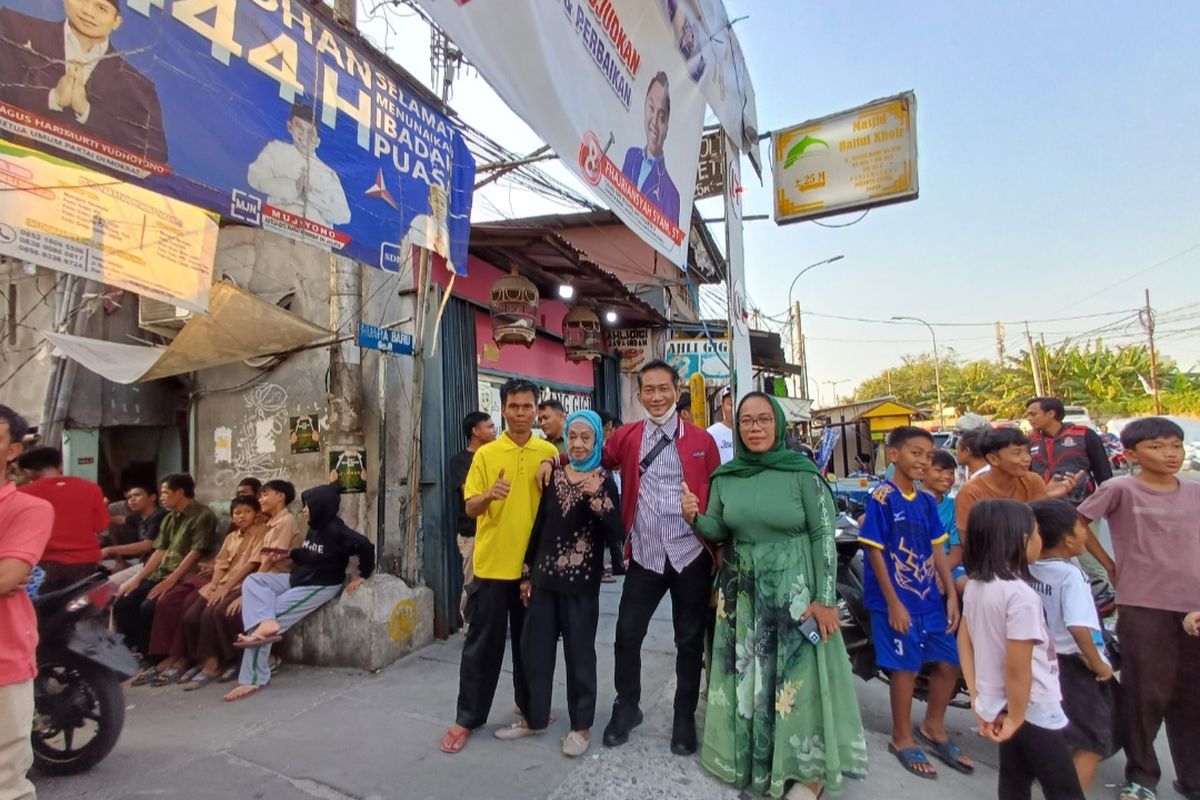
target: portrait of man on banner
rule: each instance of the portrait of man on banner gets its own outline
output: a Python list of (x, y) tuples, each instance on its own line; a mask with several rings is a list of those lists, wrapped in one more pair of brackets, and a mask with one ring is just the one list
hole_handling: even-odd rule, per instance
[(0, 7), (0, 101), (15, 106), (62, 126), (83, 133), (151, 161), (165, 163), (168, 157), (161, 107), (154, 84), (131, 65), (116, 51), (109, 38), (123, 23), (121, 0), (63, 0), (65, 20), (47, 20), (27, 15), (6, 7)]
[(267, 143), (247, 170), (247, 184), (266, 197), (267, 205), (331, 228), (351, 222), (351, 213), (341, 181), (336, 172), (320, 159), (316, 152), (321, 141), (313, 107), (299, 101), (291, 106), (287, 123), (290, 141), (274, 140)]
[(680, 214), (679, 192), (667, 171), (664, 148), (669, 128), (671, 108), (669, 81), (665, 72), (659, 71), (651, 80), (645, 97), (644, 110), (645, 145), (631, 147), (626, 153), (621, 172), (634, 183), (638, 190), (674, 224), (679, 224)]

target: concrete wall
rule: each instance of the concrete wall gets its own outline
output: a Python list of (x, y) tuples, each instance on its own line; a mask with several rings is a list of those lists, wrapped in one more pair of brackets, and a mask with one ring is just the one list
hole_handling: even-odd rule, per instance
[(31, 425), (39, 424), (42, 416), (45, 391), (50, 373), (50, 349), (38, 331), (52, 327), (55, 307), (55, 273), (44, 269), (26, 271), (19, 261), (0, 260), (0, 395), (4, 403), (25, 417)]
[[(321, 453), (291, 454), (289, 442), (289, 416), (325, 413), (328, 352), (319, 348), (295, 354), (267, 369), (255, 369), (240, 363), (196, 372), (192, 400), (192, 468), (198, 479), (198, 496), (204, 502), (223, 501), (232, 496), (238, 479), (248, 475), (263, 480), (281, 478), (293, 482), (299, 491), (329, 480)], [(294, 292), (289, 310), (324, 327), (329, 324), (329, 254), (314, 248), (249, 228), (227, 227), (220, 232), (214, 278), (228, 275), (242, 288), (271, 300)], [(228, 434), (230, 445), (227, 450), (217, 446), (217, 433)]]

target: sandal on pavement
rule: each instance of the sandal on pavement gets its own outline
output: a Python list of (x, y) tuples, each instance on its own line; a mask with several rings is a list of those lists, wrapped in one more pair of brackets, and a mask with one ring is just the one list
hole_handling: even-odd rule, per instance
[(449, 754), (455, 754), (460, 752), (464, 747), (471, 733), (469, 729), (459, 727), (458, 729), (452, 728), (443, 736), (440, 745), (442, 752)]
[(131, 682), (130, 686), (143, 686), (152, 683), (156, 678), (158, 673), (154, 667), (148, 667), (137, 674)]
[(503, 740), (513, 740), (533, 736), (541, 735), (545, 733), (545, 729), (537, 730), (530, 729), (524, 720), (513, 723), (509, 726), (497, 729), (494, 734), (495, 738)]
[(974, 773), (974, 766), (964, 762), (961, 747), (950, 738), (940, 742), (936, 740), (918, 727), (914, 731), (919, 741), (932, 750), (934, 755), (951, 768), (963, 774), (969, 775)]
[[(266, 689), (269, 684), (263, 684), (261, 685), (242, 685), (226, 694), (223, 698), (225, 702), (237, 702), (260, 692)], [(245, 689), (241, 693), (235, 694), (240, 689)]]
[(159, 673), (152, 679), (151, 684), (156, 687), (161, 687), (173, 684), (179, 680), (182, 673), (179, 668), (171, 668)]
[(273, 644), (283, 640), (283, 636), (277, 634), (268, 636), (250, 635), (245, 635), (234, 642), (234, 647), (240, 649), (246, 649)]
[(224, 669), (216, 679), (218, 683), (227, 683), (233, 681), (238, 675), (239, 671), (239, 667), (235, 666), (231, 666)]
[(1120, 800), (1156, 800), (1156, 794), (1155, 790), (1134, 782), (1129, 782), (1121, 789), (1120, 796)]
[(182, 690), (188, 692), (194, 691), (203, 688), (215, 680), (215, 676), (210, 676), (200, 671), (190, 679), (183, 683)]
[(923, 750), (916, 747), (900, 749), (896, 748), (894, 744), (888, 743), (888, 751), (893, 754), (905, 769), (912, 774), (925, 779), (934, 780), (938, 777), (936, 771), (921, 771), (917, 765), (927, 765), (932, 766)]
[(571, 757), (579, 757), (585, 754), (590, 744), (590, 737), (586, 737), (576, 731), (571, 731), (562, 739), (562, 752), (564, 756)]

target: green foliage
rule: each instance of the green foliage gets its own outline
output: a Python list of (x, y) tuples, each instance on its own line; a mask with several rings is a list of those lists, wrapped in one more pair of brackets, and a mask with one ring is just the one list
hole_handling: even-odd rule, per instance
[[(1062, 398), (1068, 404), (1088, 406), (1094, 418), (1153, 413), (1153, 397), (1147, 393), (1142, 380), (1149, 382), (1151, 372), (1148, 347), (1138, 344), (1113, 349), (1098, 340), (1085, 344), (1063, 344), (1052, 348), (1035, 347), (1035, 356), (1042, 366), (1045, 393)], [(1022, 416), (1026, 401), (1035, 395), (1032, 365), (1027, 351), (1001, 362), (984, 360), (964, 361), (952, 351), (947, 351), (940, 364), (944, 404), (962, 411), (1002, 418)], [(859, 400), (892, 395), (903, 402), (922, 408), (936, 407), (936, 388), (934, 364), (931, 355), (904, 356), (901, 364), (867, 380), (857, 387), (854, 397)], [(1164, 414), (1200, 414), (1200, 378), (1180, 372), (1175, 363), (1166, 358), (1159, 363), (1159, 385)]]

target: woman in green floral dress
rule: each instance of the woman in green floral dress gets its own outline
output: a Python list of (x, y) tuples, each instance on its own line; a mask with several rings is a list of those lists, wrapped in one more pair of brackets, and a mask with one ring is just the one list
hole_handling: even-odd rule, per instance
[[(838, 626), (835, 593), (836, 558), (833, 498), (812, 460), (786, 448), (784, 414), (776, 401), (762, 393), (751, 393), (742, 400), (737, 413), (736, 459), (715, 471), (707, 514), (699, 515), (697, 498), (684, 486), (684, 515), (707, 540), (730, 542), (720, 574), (717, 617), (701, 759), (708, 771), (734, 786), (789, 800), (841, 793), (844, 777), (865, 777), (867, 766), (866, 745), (849, 662)], [(815, 616), (824, 642), (815, 646), (798, 630), (802, 621)]]

